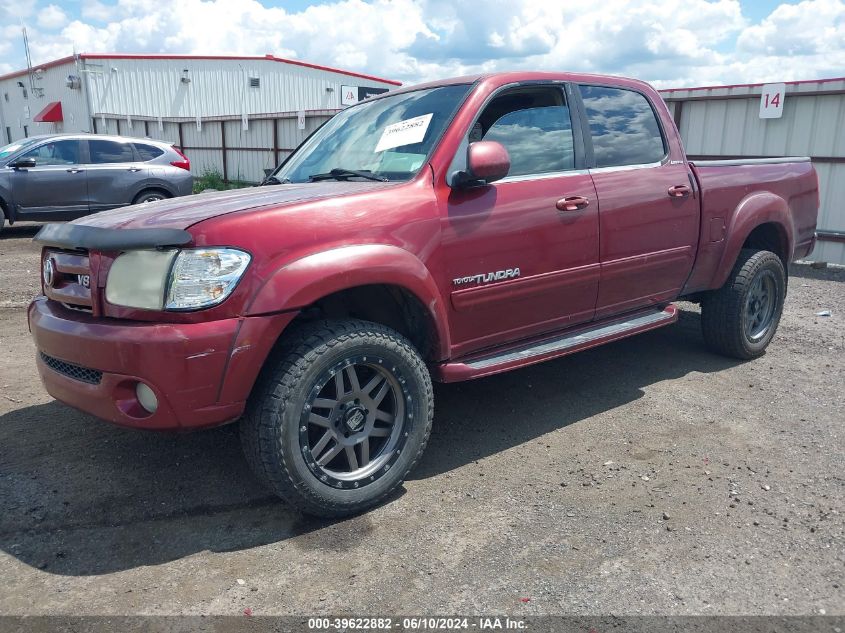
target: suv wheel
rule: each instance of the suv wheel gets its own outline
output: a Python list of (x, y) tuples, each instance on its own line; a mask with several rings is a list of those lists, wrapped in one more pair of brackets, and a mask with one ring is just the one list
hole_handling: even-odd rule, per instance
[(772, 252), (743, 249), (727, 281), (721, 289), (706, 294), (702, 302), (702, 328), (705, 342), (710, 349), (721, 354), (741, 359), (751, 359), (762, 355), (775, 333), (782, 313), (786, 292), (786, 273), (780, 258)]
[(433, 395), (430, 377), (421, 357), (405, 338), (389, 328), (367, 321), (322, 321), (306, 325), (294, 334), (275, 359), (271, 359), (249, 402), (241, 427), (242, 444), (251, 468), (275, 493), (305, 513), (326, 517), (338, 517), (358, 513), (377, 504), (399, 486), (421, 456), (429, 436), (433, 414)]
[(148, 191), (143, 191), (139, 194), (136, 197), (133, 201), (133, 204), (138, 204), (152, 202), (162, 200), (167, 198), (168, 196), (163, 193), (163, 192), (155, 190), (146, 190)]

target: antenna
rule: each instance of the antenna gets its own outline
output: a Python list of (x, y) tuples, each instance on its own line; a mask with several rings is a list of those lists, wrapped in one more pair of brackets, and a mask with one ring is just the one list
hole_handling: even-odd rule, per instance
[(32, 66), (30, 50), (26, 27), (21, 20), (22, 26), (21, 24), (24, 45), (27, 64), (27, 68), (30, 86), (32, 92), (35, 97), (43, 97), (43, 89), (39, 87), (36, 87), (34, 79), (34, 74)]

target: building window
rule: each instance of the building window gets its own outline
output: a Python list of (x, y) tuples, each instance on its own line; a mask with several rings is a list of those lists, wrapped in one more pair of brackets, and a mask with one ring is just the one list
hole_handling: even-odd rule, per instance
[(24, 136), (26, 138), (28, 138), (28, 126), (26, 125), (23, 126)]
[(6, 130), (7, 143), (10, 144), (12, 143), (12, 139), (11, 130), (7, 125)]
[(4, 100), (7, 102), (9, 102), (9, 95), (8, 93), (4, 93)]
[(256, 77), (249, 77), (249, 86), (252, 88), (259, 88), (260, 86), (260, 78)]

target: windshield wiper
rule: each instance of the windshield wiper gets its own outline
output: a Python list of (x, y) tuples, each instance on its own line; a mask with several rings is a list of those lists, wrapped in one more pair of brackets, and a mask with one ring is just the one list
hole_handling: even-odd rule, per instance
[(332, 179), (337, 180), (347, 180), (351, 177), (359, 177), (374, 181), (389, 182), (388, 178), (382, 176), (378, 176), (369, 171), (352, 170), (343, 168), (335, 168), (326, 173), (318, 174), (313, 174), (309, 176), (309, 181), (313, 182)]

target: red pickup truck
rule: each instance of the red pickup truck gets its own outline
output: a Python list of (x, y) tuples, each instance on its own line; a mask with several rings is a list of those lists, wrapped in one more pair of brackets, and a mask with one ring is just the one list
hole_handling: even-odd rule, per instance
[(42, 291), (27, 311), (41, 379), (54, 398), (113, 423), (145, 429), (188, 430), (240, 420), (243, 447), (254, 472), (279, 495), (305, 512), (332, 517), (358, 512), (379, 502), (400, 484), (424, 451), (433, 418), (432, 379), (446, 382), (476, 378), (554, 358), (675, 322), (677, 298), (701, 302), (704, 340), (716, 352), (747, 360), (763, 353), (778, 325), (787, 287), (787, 264), (812, 251), (819, 198), (817, 175), (808, 158), (689, 162), (666, 105), (649, 85), (635, 80), (580, 74), (519, 72), (450, 79), (389, 92), (344, 110), (313, 134), (258, 188), (200, 195), (104, 212), (69, 224), (45, 226), (35, 238), (42, 246)]

